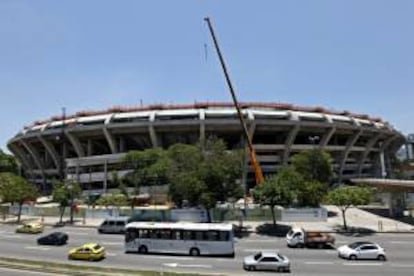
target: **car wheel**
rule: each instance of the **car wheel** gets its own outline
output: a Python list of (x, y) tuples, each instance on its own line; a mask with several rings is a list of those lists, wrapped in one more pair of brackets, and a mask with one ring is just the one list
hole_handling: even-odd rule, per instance
[(304, 248), (304, 244), (302, 243), (298, 243), (297, 246), (299, 248)]
[(199, 256), (200, 254), (200, 252), (198, 248), (191, 248), (189, 254), (192, 256)]
[(317, 247), (319, 248), (317, 249), (323, 249), (324, 248), (324, 244), (322, 243), (318, 243)]
[(356, 260), (357, 259), (356, 255), (350, 255), (349, 258), (349, 260)]
[(284, 272), (284, 268), (283, 267), (279, 267), (278, 269), (277, 267), (277, 272)]
[(92, 262), (96, 260), (91, 256), (91, 257), (88, 258), (88, 261)]
[(255, 271), (256, 269), (256, 267), (254, 266), (249, 266), (249, 270), (251, 271)]
[(148, 252), (148, 248), (145, 246), (143, 245), (139, 247), (138, 252), (141, 254), (146, 254)]
[(380, 255), (376, 258), (381, 261), (386, 261), (386, 257), (384, 255)]

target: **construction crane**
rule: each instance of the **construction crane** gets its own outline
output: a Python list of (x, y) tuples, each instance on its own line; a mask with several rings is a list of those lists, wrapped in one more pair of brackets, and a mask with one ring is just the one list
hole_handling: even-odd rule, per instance
[(235, 108), (236, 108), (239, 120), (242, 127), (244, 136), (247, 141), (249, 152), (250, 158), (250, 162), (255, 174), (256, 185), (260, 185), (264, 181), (264, 177), (254, 149), (253, 147), (252, 140), (247, 129), (245, 121), (237, 100), (236, 95), (229, 76), (224, 60), (219, 47), (218, 42), (213, 29), (212, 24), (209, 17), (203, 18), (207, 23), (210, 32), (218, 55), (221, 65), (223, 71), (226, 79), (227, 84), (231, 94)]

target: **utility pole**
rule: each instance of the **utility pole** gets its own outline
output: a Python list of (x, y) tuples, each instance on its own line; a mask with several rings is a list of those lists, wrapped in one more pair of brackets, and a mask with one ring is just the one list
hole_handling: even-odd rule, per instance
[(62, 151), (61, 155), (60, 174), (61, 181), (66, 187), (69, 192), (70, 200), (69, 198), (70, 216), (70, 224), (73, 224), (73, 200), (74, 202), (73, 193), (73, 184), (71, 183), (67, 183), (66, 178), (66, 146), (67, 148), (66, 141), (65, 133), (66, 127), (66, 110), (64, 106), (62, 109), (62, 116), (61, 121), (62, 119), (61, 134)]

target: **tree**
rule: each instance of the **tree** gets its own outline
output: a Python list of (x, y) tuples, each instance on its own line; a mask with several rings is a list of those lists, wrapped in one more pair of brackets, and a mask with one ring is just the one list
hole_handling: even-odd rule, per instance
[(72, 207), (74, 206), (70, 206), (72, 199), (78, 197), (81, 193), (82, 191), (79, 184), (73, 181), (68, 180), (63, 182), (55, 180), (54, 180), (52, 185), (53, 185), (52, 195), (53, 201), (59, 203), (60, 219), (60, 223), (62, 223), (62, 220), (66, 207), (74, 208)]
[[(168, 178), (170, 182), (170, 187), (169, 191), (171, 198), (177, 206), (181, 206), (183, 200), (186, 200), (190, 206), (203, 206), (207, 211), (216, 206), (216, 201), (224, 201), (230, 198), (239, 197), (243, 195), (242, 187), (236, 181), (241, 176), (241, 169), (242, 151), (227, 151), (224, 141), (214, 138), (208, 138), (203, 148), (201, 145), (190, 145), (178, 144), (171, 146), (168, 150), (168, 155), (170, 159), (168, 173)], [(209, 222), (211, 217), (208, 217)]]
[(14, 203), (18, 203), (18, 213), (17, 222), (20, 222), (22, 207), (25, 202), (30, 201), (35, 201), (37, 197), (38, 192), (36, 188), (24, 178), (9, 172), (5, 173), (0, 173), (0, 189), (1, 197), (3, 202)]
[(108, 208), (109, 206), (113, 206), (117, 208), (119, 211), (119, 207), (128, 205), (128, 201), (127, 197), (123, 194), (119, 192), (114, 192), (114, 193), (102, 195), (96, 202), (97, 205), (105, 206), (105, 208)]
[(0, 173), (3, 172), (9, 172), (17, 174), (18, 168), (16, 160), (13, 155), (9, 155), (5, 153), (0, 149)]
[(306, 150), (293, 156), (292, 161), (292, 165), (296, 171), (300, 173), (303, 177), (305, 181), (317, 181), (326, 184), (330, 182), (333, 173), (332, 166), (332, 160), (329, 154), (322, 150), (316, 148), (311, 150)]
[(373, 189), (368, 187), (358, 186), (343, 186), (335, 189), (331, 191), (327, 194), (325, 199), (326, 203), (338, 206), (342, 212), (344, 229), (347, 230), (346, 216), (346, 212), (350, 207), (355, 206), (368, 204), (371, 200), (373, 193)]
[(254, 190), (254, 198), (258, 201), (263, 205), (268, 205), (271, 210), (273, 221), (273, 225), (276, 225), (276, 219), (274, 211), (275, 205), (288, 206), (293, 202), (295, 195), (294, 191), (285, 183), (286, 178), (279, 175), (271, 175), (273, 176), (266, 177), (264, 182)]
[(297, 195), (297, 203), (299, 206), (314, 207), (318, 207), (321, 202), (328, 191), (329, 187), (329, 183), (333, 174), (332, 165), (332, 160), (329, 154), (319, 149), (313, 149), (311, 150), (304, 151), (294, 156), (291, 165), (294, 170), (301, 175), (302, 181), (298, 182), (296, 187)]

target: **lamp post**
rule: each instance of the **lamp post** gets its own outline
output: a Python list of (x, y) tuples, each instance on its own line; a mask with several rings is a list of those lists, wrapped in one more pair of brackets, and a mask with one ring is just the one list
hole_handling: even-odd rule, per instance
[(73, 185), (70, 181), (67, 186), (68, 192), (69, 190), (70, 202), (70, 224), (73, 224), (73, 214), (74, 216), (73, 211), (74, 211), (73, 209), (74, 205), (73, 207), (74, 200), (73, 193)]

